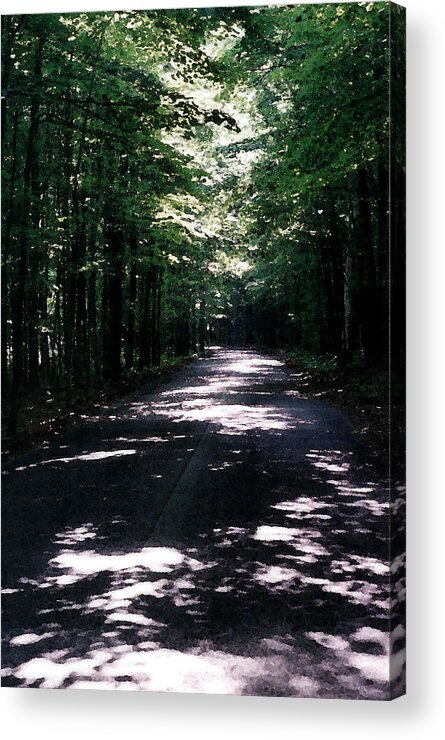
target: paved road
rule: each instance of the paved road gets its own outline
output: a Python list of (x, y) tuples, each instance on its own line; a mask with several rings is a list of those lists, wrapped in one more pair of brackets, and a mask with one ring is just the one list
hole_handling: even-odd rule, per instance
[(304, 381), (277, 360), (251, 351), (220, 350), (180, 371), (154, 394), (128, 399), (53, 442), (8, 464), (3, 472), (3, 685), (232, 693), (283, 696), (311, 696), (385, 699), (388, 695), (388, 494), (350, 425), (337, 409), (304, 396)]

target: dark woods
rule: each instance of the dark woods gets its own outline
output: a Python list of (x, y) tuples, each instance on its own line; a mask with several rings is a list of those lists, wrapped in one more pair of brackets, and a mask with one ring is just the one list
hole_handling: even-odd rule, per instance
[(249, 344), (330, 354), (342, 366), (360, 363), (381, 369), (387, 366), (389, 345), (393, 353), (392, 377), (403, 372), (404, 324), (404, 195), (403, 130), (404, 82), (402, 78), (403, 16), (388, 4), (306, 6), (66, 15), (7, 16), (3, 18), (2, 121), (3, 202), (2, 243), (2, 377), (9, 434), (15, 436), (20, 426), (20, 407), (36, 391), (59, 389), (66, 393), (133, 376), (172, 358), (203, 352), (207, 343)]

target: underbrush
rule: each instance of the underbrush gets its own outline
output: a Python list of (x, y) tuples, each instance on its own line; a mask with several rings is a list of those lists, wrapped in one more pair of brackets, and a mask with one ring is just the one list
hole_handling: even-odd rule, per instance
[(287, 364), (302, 367), (307, 371), (316, 374), (321, 378), (324, 377), (328, 378), (335, 374), (338, 368), (338, 363), (335, 355), (329, 354), (316, 355), (304, 350), (296, 349), (284, 352), (284, 358)]
[(389, 381), (388, 368), (384, 366), (367, 366), (362, 355), (358, 353), (350, 358), (347, 364), (341, 364), (336, 356), (331, 354), (318, 355), (301, 350), (282, 351), (281, 356), (289, 368), (298, 373), (301, 380), (302, 390), (309, 395), (323, 398), (342, 408), (358, 433), (364, 437), (376, 457), (380, 458), (385, 465), (388, 461), (390, 416), (389, 399)]
[(46, 389), (38, 389), (24, 397), (20, 414), (20, 420), (17, 435), (12, 439), (7, 433), (7, 426), (9, 411), (9, 403), (2, 403), (2, 457), (9, 458), (43, 444), (51, 437), (56, 437), (72, 426), (98, 416), (105, 406), (135, 392), (150, 393), (158, 383), (167, 380), (172, 372), (193, 360), (196, 356), (189, 357), (175, 358), (163, 357), (159, 366), (147, 368), (141, 371), (123, 371), (119, 380), (111, 382), (92, 383), (86, 387), (72, 389), (69, 393), (65, 387)]

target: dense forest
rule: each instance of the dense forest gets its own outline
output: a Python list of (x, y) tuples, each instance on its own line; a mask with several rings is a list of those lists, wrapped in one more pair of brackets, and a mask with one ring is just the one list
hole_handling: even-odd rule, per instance
[(250, 345), (291, 351), (298, 348), (334, 358), (339, 365), (387, 368), (390, 345), (395, 373), (402, 367), (404, 266), (403, 261), (404, 203), (402, 46), (402, 22), (396, 7), (384, 2), (350, 4), (9, 16), (2, 18), (2, 199), (2, 379), (9, 436), (18, 433), (23, 402), (37, 392), (58, 391), (70, 399), (77, 390), (139, 377), (146, 369), (203, 351), (208, 344)]

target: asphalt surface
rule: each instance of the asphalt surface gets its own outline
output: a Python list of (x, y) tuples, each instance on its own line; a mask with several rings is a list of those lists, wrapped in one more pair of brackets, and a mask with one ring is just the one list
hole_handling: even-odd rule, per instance
[[(388, 491), (368, 453), (341, 412), (317, 399), (305, 397), (303, 377), (289, 372), (279, 360), (252, 351), (216, 349), (211, 356), (188, 365), (153, 394), (129, 398), (37, 450), (9, 462), (3, 470), (3, 620), (3, 686), (81, 688), (382, 699), (389, 698), (389, 644)], [(397, 643), (404, 636), (397, 628), (393, 634), (393, 670), (396, 677), (404, 659)]]

